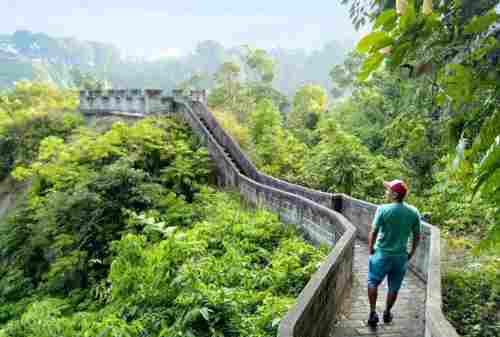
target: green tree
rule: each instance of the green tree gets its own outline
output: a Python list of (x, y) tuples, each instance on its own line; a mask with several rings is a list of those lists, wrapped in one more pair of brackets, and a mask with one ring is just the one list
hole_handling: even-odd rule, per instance
[(355, 137), (344, 132), (333, 118), (326, 118), (320, 124), (319, 130), (320, 136), (320, 142), (309, 151), (305, 162), (303, 179), (305, 184), (317, 189), (332, 192), (345, 193), (356, 197), (378, 202), (383, 199), (383, 181), (405, 177), (404, 171), (399, 162), (387, 158), (381, 155), (374, 155)]
[(257, 105), (256, 109), (250, 116), (249, 125), (250, 123), (250, 132), (253, 142), (257, 144), (262, 142), (262, 138), (265, 134), (272, 133), (276, 129), (282, 127), (282, 123), (280, 114), (274, 105), (272, 101), (268, 100), (261, 100)]
[(281, 114), (271, 100), (267, 99), (263, 99), (258, 102), (255, 110), (250, 116), (249, 122), (250, 128), (250, 133), (252, 140), (255, 145), (255, 150), (257, 165), (266, 173), (284, 178), (293, 181), (298, 181), (303, 166), (306, 150), (306, 146), (299, 141), (287, 130), (282, 127)]
[(333, 84), (333, 88), (331, 89), (331, 93), (334, 98), (342, 97), (345, 93), (345, 92), (353, 88), (358, 73), (362, 62), (362, 57), (358, 54), (352, 51), (346, 58), (342, 64), (337, 65), (333, 67), (329, 74)]
[(321, 117), (327, 111), (328, 98), (326, 90), (319, 85), (313, 84), (306, 84), (299, 89), (295, 95), (293, 101), (293, 107), (291, 112), (287, 116), (286, 120), (287, 126), (293, 129), (298, 138), (307, 143), (311, 142), (311, 131), (316, 129), (317, 124)]
[[(431, 79), (433, 86), (437, 88), (433, 96), (434, 101), (439, 107), (435, 114), (449, 120), (450, 147), (454, 147), (458, 142), (481, 144), (473, 147), (474, 151), (466, 151), (463, 160), (469, 161), (469, 165), (480, 162), (487, 154), (487, 149), (496, 147), (491, 143), (495, 138), (492, 134), (500, 135), (500, 127), (498, 123), (492, 128), (489, 124), (496, 112), (500, 97), (499, 90), (498, 53), (500, 49), (497, 27), (500, 17), (495, 8), (499, 1), (480, 0), (482, 1), (455, 1), (436, 3), (432, 7), (427, 3), (409, 1), (404, 10), (390, 8), (376, 15), (374, 31), (359, 41), (357, 50), (368, 55), (362, 67), (359, 77), (364, 80), (373, 74), (385, 60), (389, 69), (407, 68), (413, 76), (423, 75)], [(490, 180), (482, 179), (484, 171), (478, 170), (479, 185), (486, 190), (498, 188), (496, 179)], [(493, 205), (498, 201), (485, 192), (486, 200)], [(495, 158), (497, 152), (489, 151), (488, 162)], [(494, 174), (495, 168), (489, 166), (487, 176)], [(481, 130), (488, 130), (488, 136), (481, 137)], [(490, 144), (486, 144), (481, 138), (490, 140)], [(496, 228), (500, 225), (497, 221)]]
[(248, 51), (245, 60), (246, 65), (254, 72), (259, 81), (268, 84), (273, 81), (274, 75), (275, 62), (264, 49), (254, 49), (248, 48)]
[(220, 67), (214, 76), (216, 83), (217, 87), (214, 92), (210, 100), (211, 105), (220, 106), (224, 106), (234, 107), (236, 104), (238, 93), (241, 88), (241, 85), (239, 80), (240, 74), (240, 67), (237, 63), (231, 62), (224, 62)]

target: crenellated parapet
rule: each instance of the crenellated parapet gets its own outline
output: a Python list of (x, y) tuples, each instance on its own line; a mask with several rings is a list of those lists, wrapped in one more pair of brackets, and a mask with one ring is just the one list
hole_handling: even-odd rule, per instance
[(177, 89), (172, 91), (172, 95), (166, 95), (162, 89), (129, 89), (127, 90), (121, 89), (119, 90), (84, 90), (80, 91), (80, 111), (86, 115), (102, 115), (117, 114), (141, 117), (154, 114), (170, 114), (174, 113), (175, 101), (180, 100), (188, 102), (193, 101), (199, 102), (205, 105), (207, 104), (207, 90), (196, 90), (190, 91), (188, 95), (184, 90)]
[(163, 95), (163, 90), (153, 89), (143, 90), (139, 89), (122, 90), (92, 90), (88, 91), (84, 90), (80, 91), (80, 111), (87, 115), (127, 114), (136, 115), (139, 117), (152, 114), (168, 114), (173, 112), (173, 97)]

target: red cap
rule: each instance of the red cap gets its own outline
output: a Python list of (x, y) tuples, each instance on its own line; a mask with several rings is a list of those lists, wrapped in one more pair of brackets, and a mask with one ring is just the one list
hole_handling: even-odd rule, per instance
[(397, 193), (401, 196), (404, 197), (406, 194), (408, 190), (408, 188), (404, 181), (400, 180), (394, 180), (392, 181), (386, 181), (384, 182), (384, 186), (392, 191)]

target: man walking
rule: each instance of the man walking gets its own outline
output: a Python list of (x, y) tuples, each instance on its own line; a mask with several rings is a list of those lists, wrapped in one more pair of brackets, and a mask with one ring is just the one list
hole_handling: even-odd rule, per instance
[[(396, 300), (407, 269), (407, 264), (414, 254), (420, 239), (421, 224), (419, 211), (414, 207), (407, 204), (403, 201), (408, 191), (406, 184), (400, 180), (394, 180), (389, 182), (383, 182), (386, 189), (386, 198), (390, 203), (379, 206), (374, 217), (372, 230), (369, 234), (368, 243), (369, 253), (368, 294), (370, 305), (370, 312), (368, 324), (373, 327), (377, 326), (379, 319), (376, 309), (378, 287), (386, 276), (388, 281), (388, 290), (385, 310), (383, 314), (383, 319), (386, 324), (392, 322), (393, 317), (391, 310)], [(407, 253), (407, 244), (411, 234), (413, 237), (411, 251)]]

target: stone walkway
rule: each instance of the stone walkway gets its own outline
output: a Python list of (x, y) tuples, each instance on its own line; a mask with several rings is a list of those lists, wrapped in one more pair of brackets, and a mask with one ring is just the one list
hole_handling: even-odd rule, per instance
[(344, 312), (340, 317), (340, 321), (336, 325), (332, 337), (354, 337), (369, 336), (392, 337), (423, 337), (425, 333), (425, 284), (417, 278), (415, 274), (409, 271), (406, 276), (396, 304), (393, 309), (394, 321), (390, 324), (384, 324), (382, 318), (382, 314), (385, 307), (385, 300), (387, 283), (385, 279), (379, 289), (377, 305), (377, 310), (380, 318), (380, 322), (376, 330), (368, 327), (366, 323), (369, 312), (369, 305), (367, 294), (368, 254), (368, 248), (366, 244), (358, 240), (355, 247), (355, 260), (353, 270), (353, 289), (350, 298), (346, 300)]

